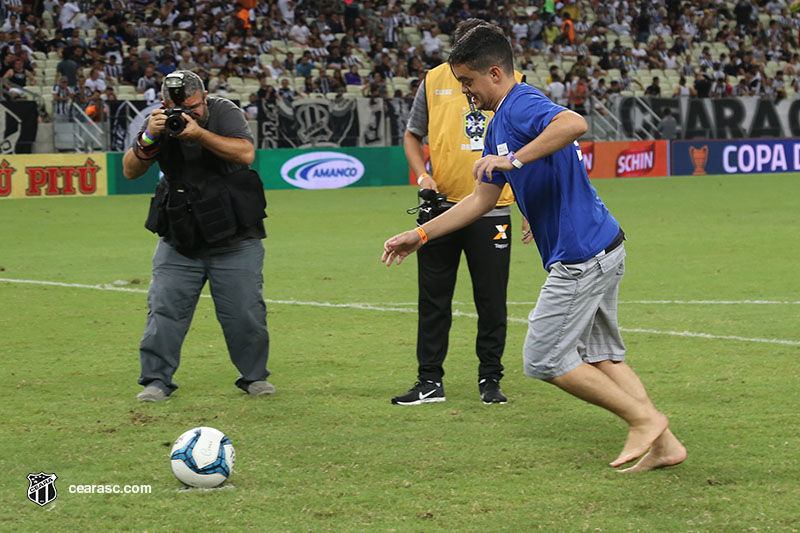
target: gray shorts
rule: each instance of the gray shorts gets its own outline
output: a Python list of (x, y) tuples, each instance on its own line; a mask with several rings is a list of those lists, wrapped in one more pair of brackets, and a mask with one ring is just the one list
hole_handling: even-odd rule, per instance
[(550, 379), (565, 374), (579, 366), (582, 362), (593, 363), (609, 360), (614, 361), (625, 361), (625, 347), (619, 331), (617, 319), (617, 301), (619, 284), (625, 272), (625, 250), (623, 244), (608, 253), (599, 255), (583, 263), (566, 265), (559, 262), (553, 263), (535, 306), (528, 318), (529, 326), (523, 350), (524, 371), (527, 376), (539, 379)]

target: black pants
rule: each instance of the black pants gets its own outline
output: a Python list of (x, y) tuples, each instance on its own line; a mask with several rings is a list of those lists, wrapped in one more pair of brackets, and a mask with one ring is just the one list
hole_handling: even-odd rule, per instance
[(465, 252), (473, 286), (473, 295), (478, 315), (478, 329), (476, 341), (476, 353), (480, 361), (478, 372), (479, 379), (490, 378), (500, 380), (503, 376), (503, 366), (501, 362), (505, 344), (507, 324), (506, 297), (510, 257), (510, 246), (511, 224), (510, 215), (494, 217), (483, 217), (465, 228), (427, 243), (417, 253), (418, 258), (419, 314), (417, 346), (418, 372), (420, 380), (441, 381), (444, 374), (443, 364), (448, 350), (448, 340), (452, 319), (452, 301), (461, 254)]

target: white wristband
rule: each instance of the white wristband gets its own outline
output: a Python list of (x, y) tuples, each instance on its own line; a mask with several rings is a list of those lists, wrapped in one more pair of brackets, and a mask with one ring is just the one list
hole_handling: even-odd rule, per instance
[(515, 152), (512, 151), (507, 154), (508, 161), (509, 160), (514, 167), (518, 169), (522, 168), (524, 164), (515, 157)]

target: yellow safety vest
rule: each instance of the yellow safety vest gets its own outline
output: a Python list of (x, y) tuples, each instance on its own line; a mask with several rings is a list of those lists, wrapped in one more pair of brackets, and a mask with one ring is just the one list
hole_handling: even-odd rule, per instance
[[(461, 85), (452, 73), (448, 63), (443, 63), (428, 72), (425, 79), (425, 90), (428, 114), (428, 138), (433, 175), (440, 192), (446, 193), (450, 202), (459, 202), (474, 191), (475, 183), (472, 173), (474, 163), (482, 157), (482, 151), (472, 151), (470, 141), (474, 135), (483, 138), (494, 112), (479, 110), (481, 118), (476, 119), (471, 113), (467, 98), (461, 91)], [(496, 206), (505, 206), (513, 203), (514, 199), (510, 186), (506, 184)], [(522, 75), (515, 71), (515, 76), (518, 82), (522, 80)]]

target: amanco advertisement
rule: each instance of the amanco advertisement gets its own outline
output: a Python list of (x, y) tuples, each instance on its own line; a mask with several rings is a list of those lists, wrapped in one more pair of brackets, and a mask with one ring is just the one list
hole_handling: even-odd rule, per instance
[(88, 154), (63, 154), (9, 155), (0, 156), (0, 198), (33, 198), (89, 196), (106, 196), (108, 192), (108, 184), (105, 153), (90, 153)]
[(286, 149), (274, 150), (258, 150), (254, 167), (258, 170), (266, 189), (329, 189), (353, 186), (371, 186), (400, 185), (405, 183), (408, 168), (403, 149), (400, 145), (387, 147), (351, 148)]

